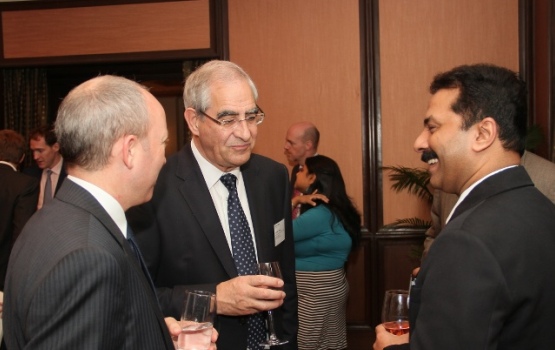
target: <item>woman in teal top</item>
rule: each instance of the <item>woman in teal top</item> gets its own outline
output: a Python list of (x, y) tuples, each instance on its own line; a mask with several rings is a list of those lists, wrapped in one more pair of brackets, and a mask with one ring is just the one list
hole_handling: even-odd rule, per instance
[(344, 269), (349, 253), (355, 248), (359, 240), (361, 220), (358, 212), (346, 192), (344, 181), (338, 166), (331, 158), (319, 155), (307, 159), (296, 177), (295, 188), (305, 194), (293, 198), (292, 206), (301, 203), (301, 215), (293, 221), (293, 232), (295, 241), (296, 271), (298, 295), (299, 325), (298, 342), (300, 350), (346, 349), (346, 306), (348, 287)]

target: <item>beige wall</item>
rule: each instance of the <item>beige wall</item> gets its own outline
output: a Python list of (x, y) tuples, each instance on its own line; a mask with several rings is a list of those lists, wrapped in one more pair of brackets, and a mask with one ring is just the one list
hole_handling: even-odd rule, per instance
[(362, 210), (362, 174), (361, 119), (358, 0), (229, 0), (229, 19), (230, 59), (240, 65), (251, 75), (259, 90), (259, 103), (268, 116), (260, 127), (255, 151), (286, 164), (283, 148), (286, 130), (293, 122), (307, 120), (316, 124), (321, 133), (321, 143), (319, 153), (329, 156), (338, 162), (346, 182), (348, 192)]
[[(230, 59), (244, 67), (259, 86), (260, 104), (268, 116), (260, 130), (255, 151), (285, 163), (283, 152), (284, 135), (289, 125), (295, 121), (310, 120), (318, 126), (322, 134), (320, 153), (332, 157), (339, 163), (346, 181), (348, 192), (362, 211), (363, 206), (362, 139), (361, 82), (360, 55), (359, 0), (228, 0), (229, 38)], [(428, 98), (427, 85), (436, 73), (464, 63), (491, 62), (518, 70), (518, 0), (377, 0), (379, 4), (380, 55), (382, 138), (382, 165), (424, 166), (412, 149), (413, 140), (420, 131)], [(172, 24), (161, 32), (154, 28), (139, 48), (117, 46), (117, 50), (125, 52), (190, 48), (189, 44), (201, 48), (207, 45), (207, 0), (124, 5), (139, 14), (135, 18), (149, 18), (153, 13)], [(48, 57), (59, 54), (61, 49), (49, 44), (47, 53), (30, 52), (60, 38), (54, 31), (40, 32), (47, 37), (35, 45), (29, 45), (37, 36), (32, 33), (38, 20), (50, 21), (53, 13), (63, 16), (81, 15), (90, 20), (67, 22), (78, 27), (88, 24), (99, 30), (95, 37), (102, 37), (103, 23), (92, 21), (87, 8), (72, 9), (2, 12), (4, 51), (14, 57)], [(399, 218), (428, 215), (430, 208), (409, 195), (392, 193), (388, 179), (383, 177), (384, 224)], [(65, 40), (63, 48), (77, 51), (62, 51), (67, 54), (91, 53), (85, 50), (81, 43), (91, 44), (92, 40), (76, 41), (74, 46), (69, 46)], [(124, 7), (101, 6), (93, 10), (103, 12), (104, 17), (114, 15)], [(182, 16), (176, 22), (173, 17), (183, 9), (195, 19), (188, 20)], [(102, 47), (92, 53), (113, 53), (115, 48)], [(20, 23), (36, 23), (22, 32)], [(157, 45), (168, 42), (177, 43), (178, 47)], [(100, 39), (101, 44), (108, 45), (113, 42)], [(30, 22), (22, 19), (36, 14)], [(76, 34), (71, 29), (63, 35)], [(153, 24), (138, 20), (145, 26)]]
[[(281, 162), (286, 162), (282, 152), (284, 135), (288, 126), (295, 121), (308, 120), (317, 124), (322, 134), (320, 152), (337, 160), (345, 176), (349, 192), (362, 209), (362, 159), (358, 0), (229, 0), (229, 20), (230, 58), (245, 68), (258, 85), (260, 92), (260, 104), (269, 117), (260, 128), (256, 151)], [(413, 140), (420, 131), (428, 99), (427, 86), (436, 73), (464, 63), (490, 62), (518, 70), (518, 0), (474, 0), (456, 1), (434, 0), (379, 0), (382, 139), (382, 165), (424, 166), (412, 149)], [(429, 207), (411, 196), (393, 193), (386, 175), (383, 184), (384, 224), (399, 218), (429, 216)]]
[[(382, 144), (383, 165), (401, 165), (415, 167), (426, 166), (419, 159), (419, 155), (412, 150), (413, 141), (420, 132), (429, 97), (427, 88), (434, 75), (458, 65), (485, 62), (494, 63), (515, 70), (519, 68), (518, 51), (518, 0), (473, 0), (457, 1), (435, 0), (380, 0), (380, 40), (381, 82)], [(396, 219), (416, 216), (425, 217), (429, 212), (428, 206), (414, 198), (404, 194), (396, 194), (391, 191), (388, 179), (384, 175), (384, 224)]]

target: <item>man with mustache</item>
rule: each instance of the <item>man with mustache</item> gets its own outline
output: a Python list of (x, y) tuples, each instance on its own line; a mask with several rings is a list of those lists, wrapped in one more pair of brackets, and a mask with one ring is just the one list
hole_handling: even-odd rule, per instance
[[(265, 311), (274, 309), (275, 326), (278, 337), (289, 341), (283, 349), (297, 349), (297, 298), (295, 276), (295, 261), (291, 219), (291, 196), (288, 172), (284, 165), (252, 153), (258, 133), (258, 126), (266, 116), (257, 104), (258, 92), (251, 78), (238, 66), (231, 62), (214, 60), (198, 68), (187, 78), (184, 89), (185, 119), (193, 138), (178, 153), (169, 158), (158, 179), (152, 201), (129, 212), (129, 218), (151, 272), (165, 316), (179, 317), (183, 307), (183, 297), (185, 289), (198, 289), (216, 292), (217, 312), (215, 327), (219, 331), (218, 350), (258, 350), (266, 335), (264, 320)], [(274, 277), (254, 275), (252, 268), (255, 262), (278, 261), (282, 269), (283, 281)], [(236, 224), (234, 212), (241, 218), (241, 225)]]
[(459, 67), (436, 76), (430, 87), (432, 95), (424, 123), (424, 130), (415, 141), (414, 148), (429, 165), (431, 186), (460, 196), (448, 219), (448, 223), (434, 243), (425, 259), (410, 296), (410, 336), (396, 336), (388, 333), (382, 325), (376, 327), (375, 350), (385, 349), (551, 349), (555, 341), (551, 315), (555, 310), (555, 300), (552, 296), (555, 280), (555, 205), (536, 188), (526, 171), (519, 163), (524, 149), (527, 121), (526, 91), (524, 83), (511, 70), (491, 65), (480, 64)]
[[(526, 170), (537, 188), (555, 204), (555, 163), (549, 161), (529, 151), (525, 151), (522, 157), (520, 163)], [(438, 236), (445, 225), (445, 221), (458, 199), (456, 195), (444, 192), (440, 190), (434, 190), (434, 194), (431, 213), (432, 225), (426, 232), (426, 237), (424, 244), (423, 259), (427, 253), (437, 235)]]

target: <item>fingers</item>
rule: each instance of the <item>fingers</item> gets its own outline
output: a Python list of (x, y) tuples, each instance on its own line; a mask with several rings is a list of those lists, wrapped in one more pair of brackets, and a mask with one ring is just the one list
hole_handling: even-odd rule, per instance
[(285, 297), (285, 293), (280, 290), (283, 286), (283, 281), (279, 279), (272, 277), (260, 275), (252, 275), (250, 276), (240, 276), (219, 284), (216, 289), (217, 311), (219, 314), (232, 315), (248, 315), (257, 312), (270, 310), (281, 306)]

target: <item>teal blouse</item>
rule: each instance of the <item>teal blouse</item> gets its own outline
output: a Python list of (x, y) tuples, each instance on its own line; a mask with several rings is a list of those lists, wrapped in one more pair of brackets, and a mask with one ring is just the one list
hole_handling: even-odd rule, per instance
[(349, 253), (351, 249), (352, 241), (348, 233), (344, 228), (341, 222), (326, 205), (322, 204), (308, 210), (297, 218), (293, 220), (293, 232), (295, 243), (296, 271), (324, 271), (342, 268), (347, 260)]

